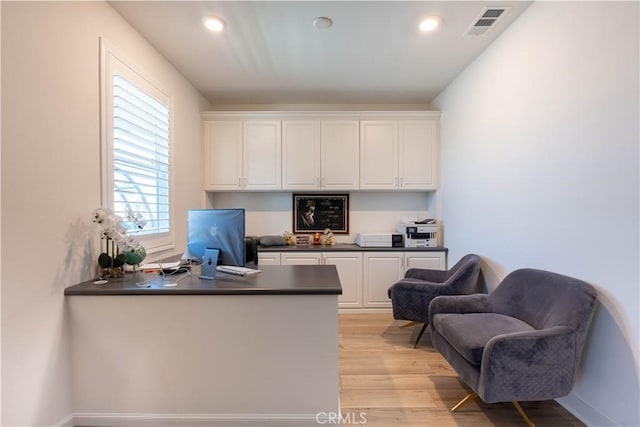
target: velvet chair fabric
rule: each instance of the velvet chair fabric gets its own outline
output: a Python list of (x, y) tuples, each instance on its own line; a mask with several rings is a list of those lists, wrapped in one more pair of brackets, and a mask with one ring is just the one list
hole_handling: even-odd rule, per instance
[(433, 345), (447, 360), (463, 381), (486, 403), (517, 401), (535, 401), (555, 399), (569, 394), (573, 386), (590, 323), (597, 303), (597, 294), (592, 286), (580, 280), (550, 272), (532, 269), (521, 269), (510, 273), (492, 293), (457, 296), (441, 296), (433, 299), (429, 308), (429, 322)]
[[(437, 296), (450, 295), (470, 294), (478, 291), (478, 279), (480, 271), (480, 257), (474, 254), (469, 254), (461, 258), (449, 271), (412, 268), (405, 273), (405, 277), (391, 286), (388, 291), (388, 295), (392, 302), (393, 316), (395, 320), (405, 320), (427, 324), (429, 320), (428, 308), (431, 300)], [(424, 328), (417, 339), (419, 340)]]

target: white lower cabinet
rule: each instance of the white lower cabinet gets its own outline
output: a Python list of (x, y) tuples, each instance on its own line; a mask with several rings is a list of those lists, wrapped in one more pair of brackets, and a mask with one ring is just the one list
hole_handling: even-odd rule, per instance
[(392, 306), (387, 294), (388, 288), (400, 278), (403, 276), (404, 268), (404, 253), (398, 252), (368, 252), (364, 254), (364, 307), (379, 308), (384, 308)]
[(258, 257), (258, 265), (281, 265), (281, 253), (271, 252), (259, 252)]
[(342, 287), (342, 292), (338, 300), (340, 308), (358, 308), (362, 307), (363, 269), (363, 254), (360, 252), (345, 252), (341, 253), (333, 252), (323, 253), (323, 264), (336, 266)]
[(305, 252), (303, 253), (281, 253), (281, 265), (318, 265), (323, 264), (336, 266), (342, 287), (342, 292), (338, 300), (340, 308), (355, 307), (362, 307), (362, 253), (358, 252)]
[(409, 268), (417, 268), (437, 270), (446, 270), (446, 258), (444, 252), (405, 252), (405, 259), (403, 275)]
[(435, 269), (442, 270), (446, 269), (446, 257), (444, 252), (368, 252), (364, 254), (364, 297), (363, 306), (371, 308), (391, 308), (391, 302), (388, 296), (388, 289), (392, 284), (401, 279), (409, 268), (416, 268)]
[(357, 251), (335, 252), (326, 252), (259, 252), (259, 265), (318, 265), (323, 264), (336, 266), (342, 287), (342, 293), (339, 297), (339, 308), (391, 308), (391, 303), (387, 295), (387, 290), (392, 284), (401, 279), (409, 268), (446, 269), (446, 252), (402, 252), (398, 251), (380, 252), (371, 251), (361, 252)]
[(306, 252), (302, 253), (281, 253), (281, 265), (320, 265), (322, 257), (320, 252)]

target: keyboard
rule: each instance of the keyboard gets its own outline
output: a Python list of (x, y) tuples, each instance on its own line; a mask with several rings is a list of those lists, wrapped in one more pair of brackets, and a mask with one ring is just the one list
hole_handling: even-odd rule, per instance
[(260, 272), (260, 270), (244, 267), (234, 266), (222, 265), (216, 266), (216, 270), (222, 272), (234, 275), (243, 276), (255, 274)]

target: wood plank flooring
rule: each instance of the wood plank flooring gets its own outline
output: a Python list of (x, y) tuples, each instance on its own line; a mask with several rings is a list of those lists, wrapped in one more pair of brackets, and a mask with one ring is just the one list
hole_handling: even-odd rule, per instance
[[(504, 403), (488, 405), (477, 399), (451, 414), (450, 409), (469, 392), (458, 378), (456, 373), (432, 346), (427, 331), (423, 336), (417, 349), (412, 348), (421, 326), (399, 328), (407, 322), (394, 321), (390, 313), (380, 314), (339, 314), (339, 365), (341, 410), (345, 426), (380, 427), (449, 427), (526, 427), (525, 423), (511, 403)], [(585, 426), (553, 400), (542, 402), (523, 402), (522, 406), (537, 427)]]

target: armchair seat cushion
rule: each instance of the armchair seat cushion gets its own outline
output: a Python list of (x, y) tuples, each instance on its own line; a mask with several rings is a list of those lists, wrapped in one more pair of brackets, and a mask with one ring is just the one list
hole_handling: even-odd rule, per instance
[(495, 313), (468, 313), (464, 314), (452, 313), (443, 313), (434, 315), (432, 327), (439, 334), (461, 355), (471, 364), (480, 366), (484, 349), (487, 343), (495, 336), (511, 333), (533, 331), (535, 328), (525, 322), (513, 317)]

